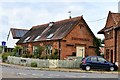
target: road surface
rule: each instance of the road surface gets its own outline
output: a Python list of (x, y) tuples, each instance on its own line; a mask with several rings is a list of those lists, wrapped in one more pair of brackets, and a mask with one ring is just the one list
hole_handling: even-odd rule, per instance
[(104, 74), (98, 73), (91, 73), (83, 72), (85, 73), (81, 72), (83, 73), (69, 72), (64, 72), (54, 71), (50, 71), (36, 70), (27, 69), (21, 68), (16, 68), (12, 67), (2, 66), (2, 78), (118, 78), (118, 74), (113, 74), (107, 73), (109, 74), (105, 73)]

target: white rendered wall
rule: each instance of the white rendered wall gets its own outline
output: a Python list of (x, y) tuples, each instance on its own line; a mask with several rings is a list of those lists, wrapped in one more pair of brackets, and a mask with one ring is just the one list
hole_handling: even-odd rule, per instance
[(7, 42), (6, 40), (6, 46), (9, 48), (14, 48), (15, 45), (16, 47), (16, 42), (20, 39), (13, 39), (11, 32), (10, 31), (10, 36), (9, 37)]

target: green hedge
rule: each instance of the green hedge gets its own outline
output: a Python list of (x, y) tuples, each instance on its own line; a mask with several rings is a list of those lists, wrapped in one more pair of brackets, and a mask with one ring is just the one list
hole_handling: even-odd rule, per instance
[(2, 62), (4, 62), (8, 59), (6, 58), (12, 54), (10, 52), (6, 52), (2, 54)]
[(36, 62), (32, 62), (31, 65), (31, 67), (37, 67), (37, 63)]

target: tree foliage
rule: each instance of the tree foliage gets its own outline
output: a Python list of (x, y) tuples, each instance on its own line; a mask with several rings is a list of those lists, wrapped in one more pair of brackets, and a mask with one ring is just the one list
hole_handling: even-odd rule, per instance
[(100, 49), (102, 41), (102, 40), (96, 37), (95, 37), (93, 41), (93, 45), (96, 47), (95, 51), (98, 56), (100, 56)]

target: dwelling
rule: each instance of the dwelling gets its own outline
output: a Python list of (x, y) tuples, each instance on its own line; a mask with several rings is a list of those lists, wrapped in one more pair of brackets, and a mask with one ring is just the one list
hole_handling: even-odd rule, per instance
[(118, 58), (120, 55), (120, 13), (114, 13), (110, 11), (109, 11), (106, 23), (104, 28), (97, 33), (102, 34), (104, 34), (105, 38), (105, 58), (109, 61), (114, 62), (112, 63), (117, 62), (118, 62), (120, 58)]
[[(15, 48), (13, 47), (15, 46), (17, 41), (29, 30), (25, 29), (20, 29), (14, 28), (10, 28), (7, 39), (7, 47), (11, 48)], [(11, 43), (12, 41), (12, 45)]]
[(95, 37), (93, 33), (90, 29), (89, 27), (83, 18), (83, 16), (79, 16), (79, 17), (72, 18), (59, 21), (55, 22), (52, 22), (45, 24), (34, 26), (21, 38), (20, 39), (16, 44), (22, 46), (25, 51), (26, 49), (29, 53), (30, 54), (34, 54), (34, 50), (35, 50), (37, 46), (45, 46), (45, 53), (40, 54), (42, 55), (43, 54), (50, 55), (56, 51), (54, 50), (58, 50), (58, 53), (59, 59), (64, 59), (68, 57), (69, 56), (84, 57), (90, 55), (96, 55), (93, 44), (93, 40)]

